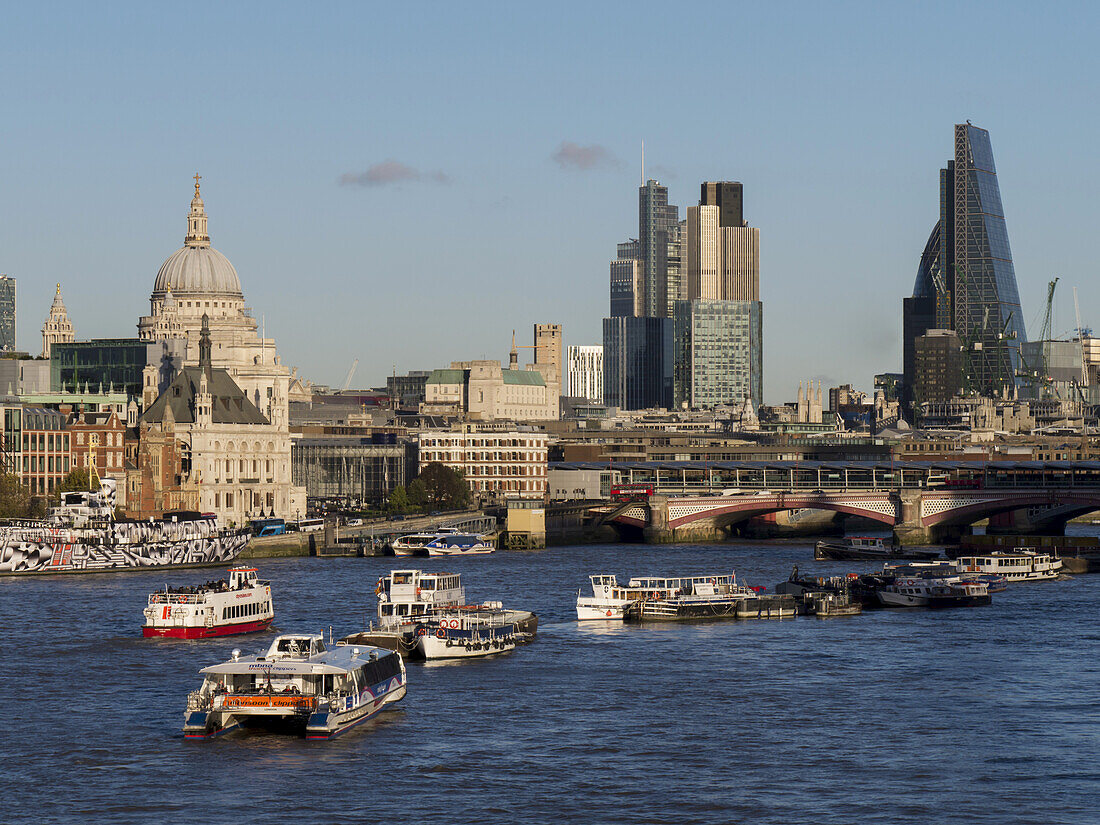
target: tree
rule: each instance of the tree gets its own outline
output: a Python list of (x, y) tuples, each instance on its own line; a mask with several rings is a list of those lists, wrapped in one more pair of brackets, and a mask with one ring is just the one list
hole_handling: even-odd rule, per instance
[(29, 489), (13, 474), (0, 475), (0, 518), (20, 518), (27, 517), (31, 498)]
[(429, 498), (427, 489), (423, 480), (416, 478), (408, 485), (407, 492), (408, 498), (411, 504), (416, 507), (421, 507), (428, 502)]
[(448, 509), (455, 509), (467, 506), (470, 499), (470, 494), (463, 474), (448, 467), (438, 462), (431, 462), (422, 469), (418, 479), (423, 483), (430, 502)]
[(73, 467), (65, 477), (61, 481), (55, 491), (55, 498), (59, 499), (60, 495), (65, 492), (76, 491), (88, 491), (90, 488), (90, 481), (88, 469), (81, 467)]
[(397, 486), (391, 493), (389, 499), (389, 511), (396, 513), (403, 513), (409, 509), (409, 499), (404, 486)]

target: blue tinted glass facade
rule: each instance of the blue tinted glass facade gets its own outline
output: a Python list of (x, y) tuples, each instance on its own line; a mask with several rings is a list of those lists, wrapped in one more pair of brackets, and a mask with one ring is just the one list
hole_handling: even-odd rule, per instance
[(964, 367), (970, 388), (987, 395), (995, 395), (1018, 382), (1019, 346), (1027, 339), (989, 135), (986, 130), (967, 124), (956, 125), (954, 190), (955, 210), (954, 267), (954, 327), (964, 344)]
[(674, 328), (676, 359), (674, 374), (676, 406), (686, 403), (695, 408), (712, 407), (722, 404), (741, 404), (748, 398), (757, 409), (762, 401), (762, 305), (760, 301), (737, 301), (698, 299), (677, 301), (675, 305)]
[(629, 410), (672, 406), (674, 350), (673, 345), (673, 320), (668, 318), (636, 317), (603, 318), (604, 368), (604, 404)]

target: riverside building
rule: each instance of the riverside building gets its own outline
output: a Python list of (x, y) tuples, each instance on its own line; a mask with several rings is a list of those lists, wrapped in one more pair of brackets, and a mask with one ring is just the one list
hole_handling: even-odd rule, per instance
[(143, 371), (143, 425), (150, 438), (174, 437), (188, 446), (178, 489), (184, 490), (189, 481), (198, 481), (200, 507), (238, 525), (262, 513), (285, 517), (305, 512), (305, 490), (291, 482), (291, 442), (288, 424), (290, 370), (280, 363), (274, 340), (259, 336), (257, 323), (245, 301), (238, 274), (227, 258), (212, 247), (198, 174), (188, 216), (184, 245), (165, 260), (156, 276), (150, 300), (150, 314), (138, 320), (139, 339), (168, 346), (171, 339), (184, 339), (184, 366), (163, 391), (162, 364), (148, 364)]
[(545, 433), (519, 430), (494, 431), (467, 424), (448, 431), (436, 430), (421, 432), (419, 439), (419, 462), (421, 467), (436, 461), (463, 474), (471, 492), (482, 500), (500, 500), (506, 498), (543, 499), (547, 492), (547, 461), (548, 437)]

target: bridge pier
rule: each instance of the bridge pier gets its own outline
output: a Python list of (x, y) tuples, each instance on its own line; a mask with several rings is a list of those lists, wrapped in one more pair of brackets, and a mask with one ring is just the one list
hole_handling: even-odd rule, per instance
[(1064, 536), (1067, 519), (1041, 520), (1032, 519), (1032, 508), (1026, 508), (990, 516), (986, 530), (987, 534), (1026, 535), (1051, 535)]
[(958, 543), (962, 536), (972, 534), (972, 528), (968, 525), (923, 525), (921, 516), (923, 495), (921, 490), (902, 490), (899, 495), (900, 505), (900, 517), (893, 530), (894, 543), (903, 546), (914, 546)]

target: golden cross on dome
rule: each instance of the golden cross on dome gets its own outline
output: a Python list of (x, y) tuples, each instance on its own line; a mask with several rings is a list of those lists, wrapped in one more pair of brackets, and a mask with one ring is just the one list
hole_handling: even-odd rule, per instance
[(195, 186), (197, 192), (199, 189), (199, 181), (201, 177), (197, 172), (194, 176), (195, 182)]

